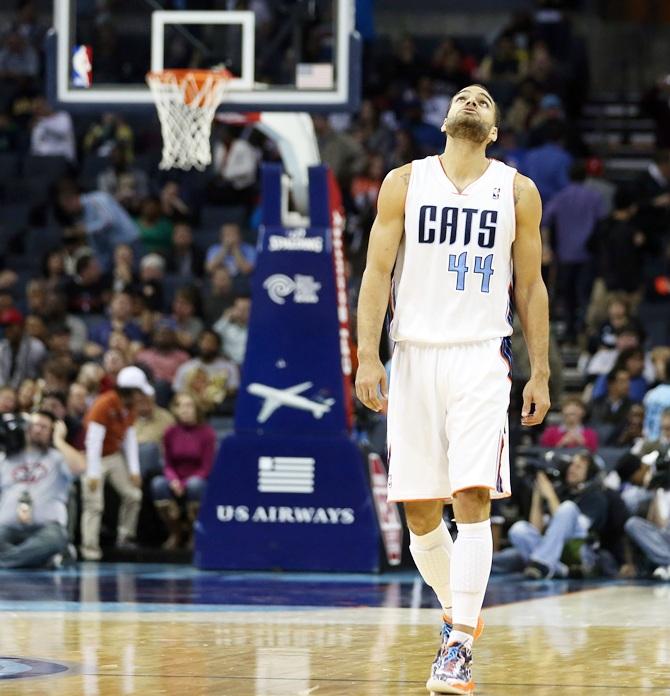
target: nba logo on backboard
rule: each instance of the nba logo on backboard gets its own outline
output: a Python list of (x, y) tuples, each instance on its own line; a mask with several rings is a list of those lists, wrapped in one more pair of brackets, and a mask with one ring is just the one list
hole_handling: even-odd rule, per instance
[(73, 47), (72, 60), (72, 84), (77, 87), (82, 87), (87, 88), (91, 86), (92, 82), (92, 50), (91, 46), (83, 45), (79, 45)]
[(493, 187), (493, 196), (492, 194), (493, 199), (499, 199), (500, 195), (500, 189), (499, 187), (495, 187), (494, 189)]

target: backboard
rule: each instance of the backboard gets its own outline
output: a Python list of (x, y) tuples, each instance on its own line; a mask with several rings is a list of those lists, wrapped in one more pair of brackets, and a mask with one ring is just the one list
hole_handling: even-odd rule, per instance
[(144, 78), (147, 72), (171, 68), (208, 69), (223, 65), (235, 75), (221, 109), (233, 111), (330, 111), (355, 109), (360, 99), (360, 40), (354, 29), (354, 0), (187, 0), (107, 0), (104, 4), (93, 0), (55, 0), (54, 31), (50, 34), (48, 48), (47, 87), (51, 100), (72, 110), (149, 105), (154, 104)]

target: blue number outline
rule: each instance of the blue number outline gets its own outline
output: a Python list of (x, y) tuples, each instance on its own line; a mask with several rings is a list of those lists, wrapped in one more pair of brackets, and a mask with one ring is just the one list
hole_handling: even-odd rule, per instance
[(474, 273), (478, 273), (482, 274), (481, 292), (486, 293), (490, 293), (490, 281), (494, 271), (492, 267), (493, 258), (493, 254), (490, 254), (485, 257), (476, 256), (473, 271)]
[(467, 252), (465, 251), (458, 255), (458, 261), (455, 254), (449, 254), (449, 261), (448, 270), (451, 272), (456, 272), (457, 276), (456, 291), (464, 291), (465, 285), (465, 274), (470, 270), (467, 266)]
[[(454, 254), (449, 254), (448, 271), (457, 273), (456, 284), (456, 291), (465, 291), (465, 284), (466, 274), (471, 270), (467, 265), (467, 261), (468, 251), (459, 253), (458, 257)], [(475, 255), (473, 271), (471, 272), (481, 274), (482, 278), (480, 292), (489, 294), (491, 277), (494, 272), (493, 265), (493, 254), (490, 254), (485, 257)]]

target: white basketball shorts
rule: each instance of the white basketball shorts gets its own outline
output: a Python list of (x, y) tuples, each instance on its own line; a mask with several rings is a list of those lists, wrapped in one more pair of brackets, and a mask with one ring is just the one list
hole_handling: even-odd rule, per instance
[(511, 381), (511, 351), (509, 338), (499, 338), (480, 342), (445, 346), (430, 346), (398, 342), (393, 353), (389, 390), (387, 446), (389, 460), (388, 501), (441, 500), (449, 502), (457, 491), (477, 487), (490, 489), (492, 499), (510, 496), (510, 486), (507, 413), (509, 405)]

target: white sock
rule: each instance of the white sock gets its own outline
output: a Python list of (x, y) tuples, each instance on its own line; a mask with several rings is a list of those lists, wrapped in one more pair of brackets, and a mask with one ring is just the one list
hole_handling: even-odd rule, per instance
[(410, 551), (417, 567), (424, 581), (435, 591), (444, 611), (451, 614), (452, 598), (450, 586), (450, 559), (454, 543), (443, 519), (438, 527), (424, 535), (416, 535), (410, 529)]
[(451, 585), (453, 596), (453, 608), (452, 617), (454, 625), (460, 624), (474, 629), (477, 625), (491, 569), (493, 548), (490, 519), (481, 522), (468, 524), (458, 523), (458, 535), (453, 547), (451, 570)]
[(448, 641), (448, 645), (452, 645), (456, 643), (467, 644), (471, 649), (474, 641), (473, 636), (467, 633), (455, 630), (452, 630), (449, 636)]

